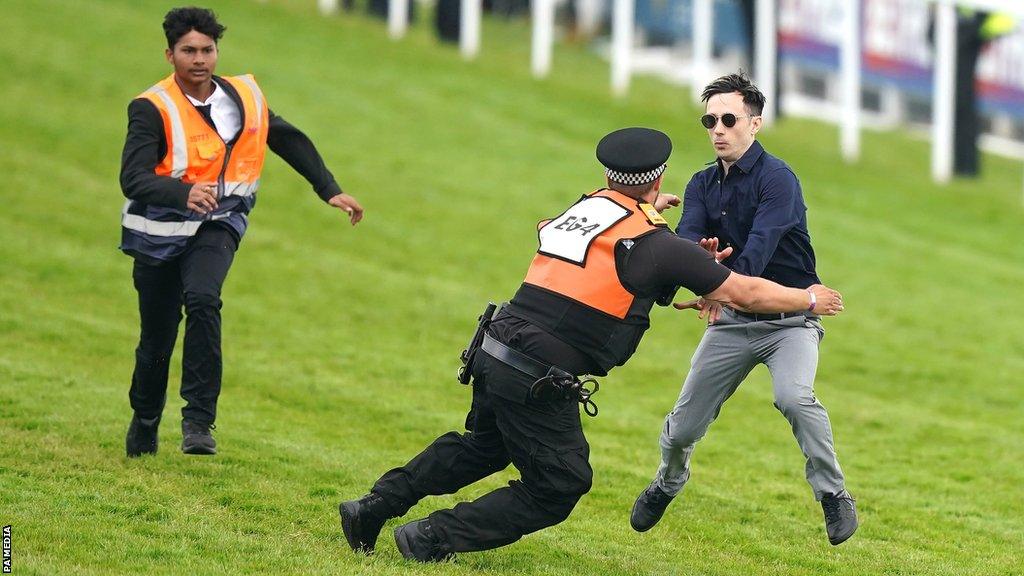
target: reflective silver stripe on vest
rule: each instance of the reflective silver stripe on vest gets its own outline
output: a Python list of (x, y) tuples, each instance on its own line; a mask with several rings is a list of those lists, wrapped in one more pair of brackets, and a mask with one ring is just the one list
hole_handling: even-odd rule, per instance
[(166, 90), (157, 84), (148, 91), (157, 95), (164, 103), (167, 108), (171, 126), (173, 143), (172, 152), (172, 168), (171, 177), (180, 178), (185, 174), (188, 164), (188, 159), (184, 126), (179, 110)]
[(232, 196), (239, 196), (243, 197), (248, 196), (252, 196), (257, 190), (260, 182), (258, 179), (253, 182), (247, 182), (231, 181), (225, 182), (225, 188), (222, 194), (223, 197)]
[(248, 85), (253, 94), (256, 111), (256, 120), (255, 125), (258, 129), (261, 125), (262, 119), (262, 110), (264, 106), (264, 99), (262, 94), (251, 75), (245, 75), (237, 77)]
[[(191, 220), (178, 222), (170, 221), (156, 221), (148, 219), (140, 215), (129, 214), (128, 210), (131, 205), (132, 201), (128, 200), (125, 204), (122, 211), (122, 227), (152, 236), (165, 237), (185, 237), (194, 236), (204, 221), (195, 221)], [(227, 218), (233, 215), (233, 211), (220, 214), (214, 214), (209, 220), (218, 220)]]

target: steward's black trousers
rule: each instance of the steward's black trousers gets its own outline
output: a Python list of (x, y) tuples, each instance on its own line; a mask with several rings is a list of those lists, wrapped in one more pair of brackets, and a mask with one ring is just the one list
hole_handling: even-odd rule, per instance
[(170, 358), (173, 352), (184, 305), (186, 319), (182, 366), (181, 396), (187, 402), (182, 411), (183, 418), (206, 424), (214, 423), (222, 375), (220, 298), (221, 290), (238, 245), (235, 235), (225, 227), (217, 224), (204, 224), (190, 240), (186, 251), (173, 261), (155, 265), (136, 260), (133, 271), (134, 285), (138, 293), (141, 330), (129, 396), (132, 409), (142, 418), (154, 418), (161, 414), (165, 403)]
[(467, 419), (467, 433), (450, 432), (441, 436), (407, 464), (383, 474), (371, 490), (382, 496), (397, 517), (403, 515), (424, 496), (449, 494), (505, 468), (511, 461), (522, 477), (473, 501), (459, 504), (453, 508), (435, 511), (429, 515), (431, 526), (451, 552), (481, 551), (513, 543), (524, 535), (564, 521), (578, 501), (591, 487), (592, 471), (589, 461), (589, 448), (581, 426), (578, 404), (576, 400), (527, 401), (528, 389), (534, 380), (479, 351), (473, 363), (473, 393), (472, 408)]

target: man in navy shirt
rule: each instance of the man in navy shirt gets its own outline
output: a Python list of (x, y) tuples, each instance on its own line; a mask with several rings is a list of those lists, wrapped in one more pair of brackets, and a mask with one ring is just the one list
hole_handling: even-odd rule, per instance
[[(710, 324), (692, 359), (691, 367), (674, 408), (668, 415), (660, 439), (662, 461), (655, 478), (636, 501), (630, 518), (633, 529), (643, 532), (653, 527), (689, 478), (689, 459), (696, 442), (702, 438), (724, 403), (757, 364), (766, 364), (772, 376), (775, 405), (789, 421), (806, 460), (806, 477), (823, 508), (828, 538), (834, 546), (853, 535), (858, 525), (854, 499), (849, 494), (835, 453), (830, 422), (825, 408), (816, 400), (813, 388), (820, 340), (824, 333), (814, 299), (804, 312), (780, 314), (753, 314), (706, 299), (676, 305), (677, 309), (697, 308)], [(766, 152), (755, 138), (762, 125), (763, 94), (742, 75), (732, 74), (710, 83), (702, 94), (707, 113), (701, 118), (716, 153), (716, 163), (695, 174), (685, 189), (684, 212), (676, 230), (678, 235), (698, 243), (729, 268), (744, 275), (763, 277), (788, 287), (805, 289), (820, 282), (815, 270), (815, 258), (807, 228), (806, 211), (798, 179), (786, 163)]]

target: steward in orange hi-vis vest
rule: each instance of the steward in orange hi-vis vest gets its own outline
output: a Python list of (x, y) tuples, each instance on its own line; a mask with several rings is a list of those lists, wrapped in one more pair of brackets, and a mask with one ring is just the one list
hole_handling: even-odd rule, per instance
[(181, 452), (191, 455), (214, 455), (218, 449), (213, 434), (223, 376), (221, 340), (222, 289), (248, 225), (248, 216), (254, 206), (267, 148), (282, 159), (309, 183), (314, 193), (328, 205), (340, 209), (353, 227), (363, 219), (364, 209), (352, 195), (343, 192), (309, 137), (270, 109), (252, 75), (225, 77), (215, 76), (220, 41), (226, 29), (212, 10), (194, 6), (169, 9), (162, 24), (167, 43), (164, 57), (174, 72), (128, 103), (128, 125), (121, 157), (120, 188), (127, 201), (122, 209), (120, 250), (133, 258), (132, 283), (138, 295), (139, 337), (128, 395), (133, 414), (124, 440), (128, 458), (157, 453), (160, 422), (166, 405), (170, 363), (183, 316), (185, 323), (181, 363), (182, 433)]
[(137, 97), (147, 100), (155, 106), (161, 118), (167, 152), (153, 171), (157, 175), (179, 179), (182, 183), (217, 182), (217, 209), (204, 215), (188, 210), (139, 203), (133, 200), (126, 201), (122, 214), (122, 250), (146, 254), (161, 260), (171, 259), (183, 250), (189, 237), (194, 236), (203, 222), (217, 220), (231, 227), (240, 238), (247, 228), (248, 214), (254, 206), (265, 156), (269, 127), (269, 110), (262, 92), (251, 75), (217, 78), (236, 91), (240, 105), (241, 128), (236, 137), (226, 142), (203, 117), (178, 86), (173, 74)]

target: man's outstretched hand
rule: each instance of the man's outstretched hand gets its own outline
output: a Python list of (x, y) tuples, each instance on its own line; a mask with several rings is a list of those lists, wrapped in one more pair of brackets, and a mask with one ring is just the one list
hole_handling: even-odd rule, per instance
[(328, 202), (331, 206), (337, 207), (349, 215), (350, 222), (353, 226), (362, 220), (364, 211), (362, 207), (354, 197), (346, 193), (341, 193), (330, 198)]

